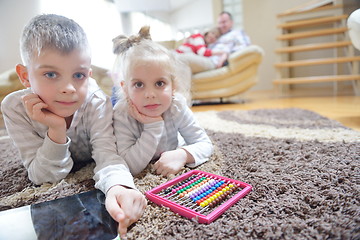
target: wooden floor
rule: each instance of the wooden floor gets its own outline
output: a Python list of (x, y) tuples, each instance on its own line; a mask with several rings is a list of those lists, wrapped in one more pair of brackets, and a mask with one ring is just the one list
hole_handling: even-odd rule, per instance
[(279, 94), (273, 94), (273, 92), (254, 92), (244, 97), (245, 101), (244, 103), (222, 104), (218, 104), (194, 106), (192, 108), (193, 112), (213, 110), (219, 111), (226, 110), (245, 110), (265, 108), (300, 108), (310, 110), (318, 113), (321, 115), (340, 122), (344, 125), (360, 132), (360, 96), (349, 95), (347, 96), (331, 96), (311, 97), (307, 96), (301, 97), (280, 97)]

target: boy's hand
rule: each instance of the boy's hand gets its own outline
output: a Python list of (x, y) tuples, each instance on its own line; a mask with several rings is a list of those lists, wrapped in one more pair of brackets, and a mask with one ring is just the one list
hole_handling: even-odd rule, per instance
[(160, 116), (156, 117), (150, 117), (139, 112), (135, 105), (129, 100), (128, 99), (129, 108), (129, 112), (130, 116), (131, 116), (138, 121), (144, 124), (151, 123), (159, 121), (161, 121), (164, 119)]
[(162, 153), (160, 158), (154, 165), (154, 170), (155, 168), (157, 174), (160, 174), (167, 177), (171, 174), (176, 174), (184, 167), (186, 163), (190, 163), (195, 161), (194, 160), (193, 158), (186, 150), (182, 149), (175, 149), (177, 150), (167, 151), (163, 153)]
[(144, 211), (147, 204), (145, 196), (136, 190), (126, 188), (122, 186), (117, 185), (110, 188), (106, 195), (105, 206), (107, 210), (113, 219), (119, 223), (118, 230), (119, 234), (122, 239), (126, 237), (127, 229), (130, 225), (138, 220), (142, 215)]
[(31, 119), (39, 122), (47, 126), (55, 128), (55, 127), (62, 126), (66, 126), (66, 123), (64, 118), (57, 115), (47, 110), (48, 105), (42, 101), (38, 95), (33, 93), (31, 93), (22, 97), (23, 102), (25, 106), (27, 114)]
[(42, 101), (38, 95), (33, 93), (31, 93), (22, 97), (23, 102), (27, 113), (29, 117), (33, 120), (41, 123), (49, 127), (49, 131), (48, 132), (49, 138), (56, 142), (63, 145), (66, 141), (66, 123), (65, 118), (59, 116), (47, 110), (48, 105)]

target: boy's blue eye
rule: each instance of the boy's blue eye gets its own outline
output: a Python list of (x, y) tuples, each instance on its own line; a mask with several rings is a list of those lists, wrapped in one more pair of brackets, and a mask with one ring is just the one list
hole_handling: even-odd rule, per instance
[(82, 80), (83, 79), (87, 76), (86, 75), (82, 73), (75, 73), (73, 76), (74, 78)]
[(44, 74), (47, 78), (49, 78), (53, 79), (57, 77), (57, 74), (54, 72), (48, 72)]

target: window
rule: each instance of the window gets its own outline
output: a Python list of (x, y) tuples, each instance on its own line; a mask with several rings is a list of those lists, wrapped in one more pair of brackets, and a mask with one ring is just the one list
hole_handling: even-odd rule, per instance
[(75, 0), (77, 1), (69, 0), (64, 0), (60, 1), (56, 0), (41, 0), (40, 11), (42, 13), (51, 13), (65, 16), (72, 19), (82, 26), (87, 35), (92, 51), (92, 64), (108, 69), (112, 69), (113, 64), (115, 57), (112, 53), (112, 39), (122, 33), (121, 19), (113, 2), (101, 0)]
[(243, 13), (242, 0), (223, 0), (223, 10), (231, 13), (233, 17), (234, 24), (234, 28), (243, 28)]
[(172, 30), (170, 24), (165, 23), (157, 19), (147, 15), (145, 13), (139, 12), (132, 12), (131, 14), (130, 12), (131, 26), (132, 26), (131, 30), (131, 34), (137, 33), (140, 29), (142, 26), (146, 25), (150, 26), (150, 29), (152, 40), (157, 41), (164, 41), (172, 39)]

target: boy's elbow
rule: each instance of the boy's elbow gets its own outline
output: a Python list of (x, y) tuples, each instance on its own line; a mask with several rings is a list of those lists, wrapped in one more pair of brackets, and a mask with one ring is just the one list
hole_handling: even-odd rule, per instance
[(30, 181), (34, 184), (36, 185), (40, 185), (46, 182), (48, 182), (43, 179), (42, 179), (35, 175), (30, 173), (31, 172), (28, 172), (28, 176)]
[(132, 176), (135, 176), (141, 173), (146, 167), (146, 164), (144, 167), (141, 163), (139, 164), (140, 163), (135, 163), (127, 161), (126, 161), (128, 168)]
[(209, 137), (207, 140), (207, 143), (210, 155), (209, 153), (210, 156), (214, 151), (214, 145), (210, 139)]
[(134, 168), (129, 166), (129, 169), (132, 176), (135, 176), (141, 173), (143, 171), (138, 168)]
[(30, 171), (28, 171), (28, 176), (30, 181), (36, 185), (40, 185), (46, 183), (54, 183), (61, 180), (65, 178), (67, 174), (66, 175), (62, 174), (54, 174), (48, 173), (44, 175), (40, 175)]

